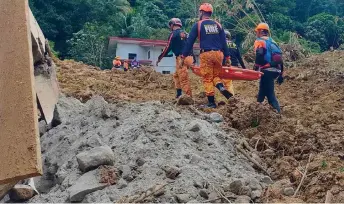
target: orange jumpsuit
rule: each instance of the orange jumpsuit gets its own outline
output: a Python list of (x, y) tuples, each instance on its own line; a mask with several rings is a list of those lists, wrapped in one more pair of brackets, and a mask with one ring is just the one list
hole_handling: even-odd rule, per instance
[(120, 60), (115, 59), (114, 61), (113, 59), (113, 67), (116, 68), (120, 68), (120, 67), (122, 64)]
[(173, 76), (176, 90), (177, 89), (182, 89), (187, 95), (192, 96), (191, 86), (190, 85), (188, 72), (188, 68), (192, 66), (193, 62), (193, 57), (191, 56), (189, 56), (185, 58), (183, 66), (180, 66), (180, 62), (181, 58), (179, 55), (177, 58), (176, 56), (176, 71)]
[(224, 57), (223, 53), (220, 51), (208, 51), (210, 52), (205, 52), (200, 55), (200, 70), (203, 77), (203, 82), (205, 90), (207, 96), (214, 96), (215, 94), (215, 86), (218, 84), (223, 83), (223, 80), (219, 77), (221, 72), (223, 59)]
[(168, 56), (171, 51), (173, 52), (176, 57), (176, 72), (175, 72), (173, 77), (175, 85), (175, 87), (177, 91), (177, 97), (181, 96), (180, 95), (179, 91), (183, 91), (186, 95), (192, 96), (191, 86), (190, 85), (188, 73), (188, 67), (192, 66), (193, 61), (192, 52), (188, 52), (188, 54), (184, 61), (184, 62), (183, 66), (180, 66), (181, 57), (182, 51), (185, 45), (186, 37), (187, 35), (185, 31), (181, 29), (177, 29), (170, 32), (168, 43), (165, 48), (161, 54), (158, 58), (158, 61), (162, 60), (164, 57)]

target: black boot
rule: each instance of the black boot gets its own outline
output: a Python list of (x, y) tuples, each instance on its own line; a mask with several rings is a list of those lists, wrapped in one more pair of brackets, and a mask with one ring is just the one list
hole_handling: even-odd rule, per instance
[(215, 97), (213, 96), (208, 96), (208, 104), (201, 106), (201, 108), (217, 108), (217, 106), (215, 102)]
[(228, 99), (232, 97), (233, 95), (226, 89), (222, 83), (217, 84), (216, 86), (222, 94), (223, 95), (227, 98), (225, 99)]
[(176, 92), (176, 98), (179, 98), (182, 94), (182, 89), (177, 89)]

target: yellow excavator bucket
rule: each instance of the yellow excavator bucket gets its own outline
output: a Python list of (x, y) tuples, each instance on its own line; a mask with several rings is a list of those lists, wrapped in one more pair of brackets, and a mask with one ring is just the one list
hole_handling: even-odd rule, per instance
[(1, 148), (0, 161), (1, 166), (0, 175), (0, 199), (20, 180), (41, 175), (42, 173), (42, 168), (38, 127), (38, 116), (37, 107), (40, 109), (42, 118), (50, 125), (54, 118), (54, 111), (58, 98), (59, 93), (55, 66), (51, 58), (52, 57), (48, 43), (28, 6), (28, 0), (0, 0), (0, 110), (0, 150)]
[(56, 104), (58, 101), (59, 91), (56, 73), (55, 65), (52, 60), (52, 56), (48, 42), (45, 38), (41, 29), (31, 11), (29, 9), (30, 17), (30, 25), (32, 45), (33, 60), (34, 68), (35, 84), (35, 88), (38, 100), (38, 106), (44, 119), (49, 126), (54, 118), (54, 111)]

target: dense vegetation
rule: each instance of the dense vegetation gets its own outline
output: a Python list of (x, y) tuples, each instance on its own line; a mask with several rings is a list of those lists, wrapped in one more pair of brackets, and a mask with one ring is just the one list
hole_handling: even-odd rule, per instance
[[(188, 32), (193, 23), (197, 21), (198, 7), (203, 0), (85, 0), (29, 0), (32, 9), (47, 38), (54, 44), (54, 48), (61, 58), (73, 58), (93, 65), (106, 66), (105, 62), (112, 56), (107, 56), (106, 48), (107, 36), (114, 36), (157, 39), (166, 39), (169, 32), (167, 25), (168, 20), (173, 17), (181, 18)], [(297, 42), (310, 51), (319, 52), (334, 48), (339, 48), (344, 41), (344, 0), (209, 0), (208, 2), (213, 4), (215, 10), (214, 17), (235, 34), (237, 41), (247, 49), (251, 46), (254, 38), (253, 28), (259, 21), (265, 21), (271, 24), (273, 37), (278, 41), (284, 43)]]

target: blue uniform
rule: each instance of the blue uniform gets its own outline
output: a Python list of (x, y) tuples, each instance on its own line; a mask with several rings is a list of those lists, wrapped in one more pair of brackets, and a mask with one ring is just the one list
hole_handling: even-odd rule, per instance
[(183, 56), (187, 56), (190, 51), (192, 50), (193, 46), (193, 45), (198, 37), (200, 38), (200, 47), (202, 51), (202, 52), (211, 51), (224, 51), (224, 55), (225, 57), (229, 57), (229, 50), (227, 46), (225, 33), (224, 30), (220, 24), (215, 21), (210, 19), (206, 19), (194, 24), (190, 33), (185, 47), (183, 51)]
[[(176, 57), (180, 56), (181, 55), (186, 43), (187, 33), (181, 29), (177, 29), (177, 30), (172, 31), (169, 36), (168, 43), (166, 47), (159, 57), (158, 56), (159, 61), (164, 57), (165, 57), (172, 51)], [(191, 50), (186, 56), (190, 56), (192, 54)]]

